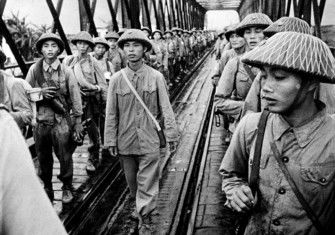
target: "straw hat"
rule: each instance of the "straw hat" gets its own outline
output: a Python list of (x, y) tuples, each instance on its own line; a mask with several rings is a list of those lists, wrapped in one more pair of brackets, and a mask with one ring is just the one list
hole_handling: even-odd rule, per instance
[(72, 38), (71, 42), (75, 45), (78, 43), (76, 42), (82, 41), (88, 43), (91, 48), (93, 49), (95, 45), (93, 41), (93, 39), (89, 33), (85, 31), (81, 31)]
[(142, 43), (143, 43), (144, 46), (147, 47), (148, 51), (152, 48), (152, 45), (150, 41), (142, 31), (138, 29), (129, 29), (125, 31), (125, 32), (119, 39), (117, 42), (118, 46), (121, 48), (123, 48), (125, 42), (130, 41), (138, 41)]
[(335, 60), (328, 46), (320, 39), (311, 35), (294, 32), (279, 32), (267, 40), (260, 43), (257, 47), (245, 54), (242, 58), (243, 62), (252, 66), (260, 67), (265, 65), (285, 69), (294, 72), (302, 73), (309, 77), (312, 76), (320, 82), (331, 83), (335, 83)]
[(109, 45), (106, 39), (101, 37), (96, 37), (98, 38), (94, 38), (94, 43), (95, 45), (99, 44), (103, 44), (101, 45), (105, 46), (106, 50), (110, 49), (109, 48)]
[(307, 34), (311, 34), (311, 29), (307, 22), (298, 18), (294, 17), (282, 17), (276, 21), (264, 30), (263, 32), (265, 36), (269, 37), (279, 32), (290, 31), (303, 33)]
[(36, 43), (36, 47), (38, 52), (42, 54), (41, 52), (42, 46), (45, 41), (51, 40), (56, 42), (60, 50), (58, 54), (59, 55), (64, 51), (64, 47), (65, 47), (63, 42), (59, 36), (55, 34), (51, 33), (45, 33), (43, 34), (42, 34)]
[(243, 35), (244, 31), (246, 28), (255, 27), (267, 27), (273, 23), (269, 17), (265, 14), (261, 13), (252, 13), (248, 15), (239, 23), (239, 24), (236, 29), (237, 34)]
[(119, 34), (113, 31), (109, 32), (105, 35), (105, 39), (107, 40), (110, 39), (114, 39), (118, 40), (120, 38)]

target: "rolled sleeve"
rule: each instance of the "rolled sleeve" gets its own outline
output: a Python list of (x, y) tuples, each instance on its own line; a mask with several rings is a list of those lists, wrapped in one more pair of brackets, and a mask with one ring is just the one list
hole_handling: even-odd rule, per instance
[(79, 86), (71, 69), (65, 68), (66, 72), (65, 74), (66, 74), (68, 84), (68, 88), (70, 95), (72, 106), (72, 110), (73, 116), (78, 117), (79, 117), (83, 114), (81, 96)]
[(105, 143), (106, 146), (117, 146), (118, 124), (119, 126), (118, 106), (116, 88), (116, 76), (120, 73), (115, 73), (117, 74), (113, 75), (110, 81), (107, 97), (106, 112), (105, 131), (104, 135)]
[(160, 109), (164, 119), (164, 124), (166, 137), (168, 142), (175, 141), (179, 140), (178, 139), (178, 131), (174, 113), (171, 105), (165, 84), (164, 79), (164, 78), (160, 73), (160, 75), (157, 80), (158, 93), (159, 99), (159, 103)]
[(248, 121), (247, 117), (242, 119), (233, 135), (231, 142), (220, 165), (219, 173), (223, 176), (222, 183), (222, 189), (227, 195), (231, 189), (235, 187), (247, 184), (248, 172), (248, 160), (249, 156), (247, 149), (247, 143), (245, 131), (246, 125)]

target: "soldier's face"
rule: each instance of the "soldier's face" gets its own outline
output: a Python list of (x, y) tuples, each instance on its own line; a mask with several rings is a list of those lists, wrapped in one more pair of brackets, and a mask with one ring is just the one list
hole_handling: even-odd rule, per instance
[(56, 58), (60, 50), (58, 45), (55, 41), (51, 40), (47, 40), (49, 41), (45, 41), (42, 46), (41, 51), (45, 59), (46, 58), (51, 59)]
[(98, 56), (102, 56), (104, 55), (106, 51), (106, 47), (102, 44), (97, 44), (95, 47), (94, 51)]
[(240, 36), (235, 33), (234, 33), (230, 36), (229, 40), (233, 49), (235, 49), (243, 47), (246, 43), (244, 38)]
[(138, 61), (142, 60), (143, 57), (146, 50), (142, 43), (135, 41), (129, 41), (125, 43), (123, 49), (125, 53), (126, 57), (129, 62), (138, 62)]
[(157, 33), (154, 33), (153, 37), (155, 40), (159, 40), (161, 37), (160, 33), (156, 32)]
[(267, 66), (264, 66), (261, 70), (261, 97), (265, 102), (266, 107), (272, 112), (277, 113), (285, 114), (295, 108), (305, 100), (307, 92), (311, 92), (310, 83), (303, 84), (300, 76), (294, 73), (288, 71)]
[(76, 44), (77, 48), (79, 53), (84, 54), (88, 52), (89, 48), (89, 44), (86, 42), (82, 41), (78, 41)]
[(107, 40), (109, 45), (111, 49), (115, 49), (117, 45), (117, 43), (116, 45), (117, 40), (112, 38)]
[(263, 29), (258, 27), (251, 27), (246, 29), (245, 29), (244, 33), (244, 37), (250, 50), (256, 47), (264, 38)]
[(172, 34), (169, 33), (165, 34), (165, 38), (168, 39), (172, 38), (171, 37), (171, 35)]

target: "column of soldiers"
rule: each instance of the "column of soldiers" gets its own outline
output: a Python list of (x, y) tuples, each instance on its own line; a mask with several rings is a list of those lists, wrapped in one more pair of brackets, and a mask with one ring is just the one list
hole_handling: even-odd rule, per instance
[[(63, 184), (62, 203), (67, 204), (73, 200), (73, 161), (72, 156), (77, 146), (83, 144), (84, 134), (88, 134), (90, 145), (88, 149), (89, 155), (86, 167), (87, 173), (94, 173), (99, 166), (101, 146), (106, 146), (113, 157), (119, 155), (132, 195), (132, 211), (139, 220), (142, 234), (151, 229), (152, 217), (155, 213), (159, 175), (159, 161), (161, 154), (157, 132), (144, 113), (146, 112), (140, 105), (124, 83), (120, 71), (125, 71), (136, 90), (155, 117), (160, 116), (164, 122), (166, 138), (171, 152), (175, 151), (178, 134), (177, 129), (168, 95), (168, 88), (179, 83), (180, 77), (185, 75), (207, 47), (214, 41), (211, 33), (193, 29), (189, 31), (176, 28), (163, 32), (159, 30), (152, 31), (145, 27), (140, 30), (123, 30), (108, 33), (103, 37), (92, 38), (87, 32), (81, 31), (70, 40), (76, 50), (75, 55), (66, 56), (61, 62), (58, 57), (64, 50), (64, 43), (58, 35), (51, 33), (44, 33), (35, 45), (42, 57), (29, 69), (26, 80), (18, 79), (0, 70), (0, 102), (11, 114), (22, 130), (28, 125), (33, 125), (35, 145), (39, 165), (38, 174), (43, 183), (44, 189), (51, 202), (55, 199), (52, 182), (54, 153), (60, 162), (60, 172), (58, 177)], [(144, 181), (139, 184), (136, 179), (136, 174), (143, 175)], [(37, 90), (40, 98), (31, 98)], [(132, 130), (131, 125), (139, 129), (136, 133)], [(135, 104), (131, 109), (130, 98)], [(109, 92), (107, 100), (108, 84)], [(147, 170), (141, 170), (143, 166)], [(144, 132), (140, 133), (142, 127)]]

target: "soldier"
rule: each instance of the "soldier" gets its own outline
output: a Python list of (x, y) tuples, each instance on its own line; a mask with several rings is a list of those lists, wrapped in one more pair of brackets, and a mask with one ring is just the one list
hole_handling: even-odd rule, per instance
[(169, 84), (168, 65), (168, 53), (167, 48), (165, 44), (162, 39), (163, 35), (162, 31), (161, 31), (157, 29), (153, 31), (152, 35), (153, 39), (151, 42), (153, 45), (159, 48), (162, 54), (162, 62), (160, 66), (159, 66), (157, 70), (161, 72), (164, 76), (166, 80), (167, 84)]
[(219, 30), (218, 37), (218, 38), (216, 42), (214, 47), (216, 60), (219, 60), (221, 57), (221, 46), (224, 41), (225, 32), (226, 31), (222, 30), (220, 32)]
[(92, 54), (92, 55), (95, 59), (101, 70), (104, 74), (106, 81), (107, 83), (109, 80), (111, 75), (115, 73), (113, 64), (109, 61), (105, 55), (108, 50), (109, 50), (109, 45), (105, 38), (97, 37), (99, 38), (94, 38), (94, 45), (95, 43), (94, 51)]
[(172, 31), (168, 30), (167, 29), (164, 33), (165, 38), (165, 42), (168, 53), (168, 61), (169, 81), (168, 86), (171, 87), (176, 84), (175, 78), (176, 80), (175, 68), (174, 64), (176, 63), (177, 53), (177, 46), (172, 38), (173, 34), (172, 35)]
[(58, 177), (63, 183), (63, 192), (62, 199), (63, 203), (68, 203), (72, 201), (73, 197), (72, 192), (73, 164), (72, 155), (76, 147), (73, 138), (80, 139), (82, 134), (83, 128), (81, 122), (82, 109), (80, 93), (78, 85), (72, 71), (62, 65), (57, 57), (64, 49), (64, 45), (59, 36), (51, 33), (44, 33), (36, 43), (37, 51), (43, 55), (43, 58), (30, 67), (27, 75), (26, 80), (33, 88), (38, 87), (42, 88), (43, 100), (37, 102), (37, 124), (34, 131), (35, 146), (38, 160), (39, 160), (39, 175), (44, 184), (45, 190), (51, 202), (54, 198), (52, 183), (53, 158), (52, 148), (60, 163), (60, 173)]
[(220, 172), (223, 177), (222, 189), (226, 195), (227, 199), (226, 205), (236, 211), (241, 212), (250, 211), (250, 218), (243, 234), (332, 234), (335, 229), (334, 219), (335, 215), (334, 174), (335, 122), (334, 118), (325, 112), (325, 105), (320, 101), (314, 99), (314, 93), (320, 82), (327, 83), (335, 83), (334, 59), (328, 46), (321, 40), (311, 35), (294, 32), (279, 32), (242, 57), (243, 62), (260, 68), (262, 79), (262, 97), (269, 112), (247, 114), (242, 120), (234, 133), (233, 139), (221, 163)]
[[(159, 46), (155, 44), (152, 43), (152, 49), (146, 52), (145, 55), (145, 62), (150, 66), (158, 70), (162, 65), (163, 54), (162, 53)], [(151, 37), (152, 31), (147, 27), (142, 27), (141, 31), (145, 32), (144, 33), (151, 42), (152, 42)]]
[[(298, 32), (307, 34), (311, 34), (311, 29), (307, 22), (298, 18), (294, 17), (282, 17), (265, 29), (263, 33), (266, 37), (270, 37), (279, 32), (290, 31)], [(261, 77), (259, 72), (254, 80), (248, 93), (243, 107), (242, 116), (243, 116), (248, 112), (261, 112), (264, 107), (264, 101), (262, 101), (260, 97), (261, 83)], [(332, 98), (330, 96), (329, 99), (320, 100), (326, 103)], [(328, 83), (326, 87), (332, 87)], [(322, 93), (325, 94), (327, 93)]]
[(238, 24), (234, 24), (227, 28), (227, 30), (225, 34), (225, 38), (228, 40), (231, 45), (232, 49), (224, 51), (221, 56), (220, 60), (219, 60), (214, 72), (213, 79), (213, 84), (216, 86), (225, 66), (229, 60), (235, 57), (242, 55), (245, 51), (245, 43), (246, 45), (245, 39), (241, 36), (237, 34), (235, 30)]
[(29, 100), (27, 94), (27, 90), (32, 87), (24, 79), (16, 78), (2, 70), (0, 70), (0, 103), (4, 105), (8, 110), (22, 131), (26, 126), (31, 124), (33, 116), (32, 106)]
[(121, 49), (119, 48), (118, 48), (116, 43), (119, 38), (120, 37), (118, 33), (114, 32), (110, 32), (106, 34), (105, 38), (108, 42), (109, 46), (109, 50), (107, 53), (107, 58), (112, 64), (116, 73), (118, 71), (120, 70), (126, 66), (126, 62), (125, 57)]
[[(170, 151), (174, 152), (178, 135), (174, 114), (168, 96), (163, 75), (156, 70), (143, 63), (143, 58), (145, 51), (151, 49), (151, 43), (141, 30), (133, 29), (129, 29), (119, 39), (118, 44), (124, 51), (128, 60), (128, 66), (120, 71), (114, 74), (110, 82), (108, 96), (106, 112), (105, 135), (106, 144), (112, 156), (118, 155), (122, 163), (126, 178), (130, 191), (132, 201), (136, 200), (136, 209), (140, 219), (139, 230), (139, 234), (153, 234), (152, 221), (155, 213), (159, 188), (160, 139), (157, 131), (157, 127), (153, 119), (159, 116), (163, 117), (166, 137), (170, 147)], [(134, 88), (144, 103), (142, 105), (131, 89), (129, 83)], [(144, 105), (149, 109), (145, 110)], [(150, 112), (154, 117), (150, 116)]]
[(89, 49), (93, 49), (95, 45), (91, 36), (86, 31), (82, 31), (77, 34), (74, 37), (71, 41), (77, 48), (79, 54), (66, 57), (64, 60), (64, 64), (68, 66), (73, 70), (75, 77), (79, 84), (81, 90), (83, 107), (83, 121), (89, 119), (92, 121), (87, 130), (91, 145), (88, 149), (89, 153), (89, 158), (85, 169), (89, 172), (94, 172), (98, 166), (99, 162), (100, 138), (100, 119), (102, 117), (107, 95), (107, 84), (102, 71), (96, 61), (88, 53)]
[[(256, 68), (252, 68), (240, 61), (240, 57), (235, 57), (229, 61), (225, 66), (217, 87), (215, 95), (215, 109), (227, 116), (229, 121), (228, 134), (226, 138), (226, 142), (230, 142), (230, 135), (234, 130), (238, 122), (244, 104), (244, 100), (248, 92), (255, 77), (259, 70)], [(244, 37), (246, 41), (247, 45), (250, 50), (256, 47), (264, 38), (263, 30), (272, 23), (272, 22), (268, 16), (262, 13), (253, 13), (246, 16), (240, 23), (236, 29), (236, 33)]]
[(183, 43), (178, 34), (179, 30), (179, 28), (177, 27), (173, 27), (172, 30), (172, 39), (175, 45), (176, 49), (174, 65), (173, 64), (174, 70), (174, 82), (178, 83), (180, 79), (180, 75), (181, 69), (180, 63), (182, 59), (184, 51), (183, 48)]
[(184, 30), (181, 38), (183, 42), (184, 48), (184, 58), (182, 62), (182, 68), (185, 73), (187, 73), (189, 72), (188, 69), (190, 62), (189, 63), (190, 57), (190, 45), (189, 34), (188, 30)]

